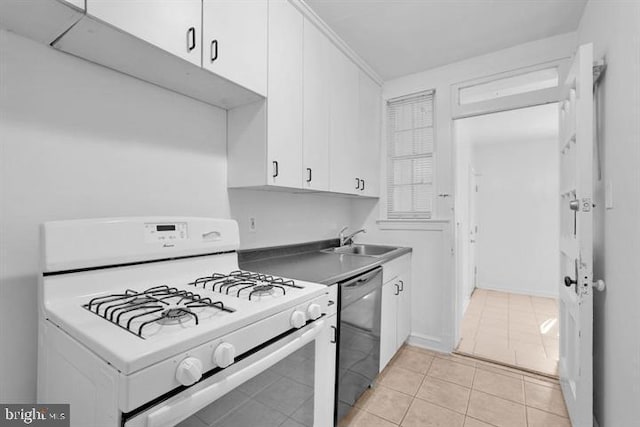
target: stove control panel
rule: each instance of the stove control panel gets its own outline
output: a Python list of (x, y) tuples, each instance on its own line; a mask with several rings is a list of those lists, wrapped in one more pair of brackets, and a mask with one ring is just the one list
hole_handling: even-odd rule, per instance
[(181, 222), (177, 223), (145, 223), (145, 241), (148, 243), (157, 243), (168, 244), (170, 245), (178, 241), (184, 240), (188, 240), (187, 223), (185, 222)]

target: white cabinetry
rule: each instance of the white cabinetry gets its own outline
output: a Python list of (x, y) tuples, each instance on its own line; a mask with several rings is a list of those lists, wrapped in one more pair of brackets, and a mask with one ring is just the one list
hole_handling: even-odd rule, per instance
[(267, 95), (267, 0), (202, 0), (202, 66), (206, 69), (237, 83), (262, 95)]
[[(52, 43), (53, 47), (85, 59), (204, 102), (224, 108), (230, 108), (255, 102), (264, 98), (255, 91), (242, 87), (229, 75), (222, 77), (202, 67), (202, 38), (203, 4), (201, 0), (86, 0), (86, 14)], [(227, 17), (216, 17), (228, 26), (243, 26), (246, 18), (237, 12), (243, 6), (238, 2), (237, 9), (219, 10), (232, 13)], [(24, 2), (38, 4), (59, 4), (55, 0), (38, 2)], [(240, 50), (241, 38), (233, 41)], [(259, 76), (261, 72), (256, 66), (254, 76)]]
[(411, 311), (410, 297), (411, 255), (407, 254), (383, 265), (383, 279), (381, 311), (380, 369), (381, 372), (397, 351), (407, 339), (410, 333)]
[(301, 188), (303, 179), (302, 152), (303, 128), (303, 15), (291, 4), (285, 0), (270, 0), (268, 14), (268, 94), (267, 100), (233, 109), (228, 112), (228, 159), (229, 163), (228, 182), (229, 187), (257, 187), (270, 186), (294, 188)]
[(379, 196), (380, 163), (381, 113), (381, 87), (361, 70), (359, 73), (359, 106), (358, 129), (358, 142), (357, 157), (355, 160), (359, 166), (360, 190), (360, 194), (367, 196)]
[(341, 50), (314, 19), (305, 15), (287, 0), (269, 0), (268, 21), (268, 56), (267, 101), (230, 109), (228, 117), (228, 159), (229, 163), (228, 184), (230, 188), (268, 188), (319, 191), (374, 197), (378, 196), (381, 88)]
[(301, 13), (286, 0), (269, 0), (269, 54), (267, 88), (268, 100), (228, 110), (228, 130), (227, 155), (229, 166), (228, 184), (230, 188), (245, 187), (261, 187), (268, 186), (298, 188), (302, 188), (302, 120), (303, 18)]
[(172, 54), (199, 66), (201, 65), (201, 46), (202, 0), (86, 0), (86, 7), (87, 13), (130, 34)]
[(329, 129), (330, 177), (330, 190), (339, 193), (355, 194), (359, 192), (360, 183), (358, 175), (359, 170), (358, 151), (358, 119), (359, 71), (356, 65), (341, 51), (337, 47), (331, 46), (329, 58), (329, 62), (331, 69), (331, 79), (329, 88), (330, 94), (330, 125)]
[(325, 191), (329, 189), (329, 116), (330, 108), (329, 104), (330, 96), (329, 92), (331, 68), (328, 62), (331, 47), (331, 43), (325, 35), (309, 21), (305, 19), (304, 26), (304, 59), (303, 78), (304, 82), (303, 101), (303, 161), (304, 175), (303, 188)]
[(267, 102), (268, 114), (267, 137), (268, 147), (267, 151), (268, 161), (272, 168), (269, 177), (268, 184), (287, 187), (300, 188), (302, 183), (302, 143), (303, 133), (302, 129), (303, 81), (303, 15), (291, 4), (285, 0), (269, 0), (269, 38), (268, 95)]

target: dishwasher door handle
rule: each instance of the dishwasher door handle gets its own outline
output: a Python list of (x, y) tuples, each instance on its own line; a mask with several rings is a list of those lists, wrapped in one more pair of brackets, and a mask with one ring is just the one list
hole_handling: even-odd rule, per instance
[(344, 287), (351, 288), (355, 288), (361, 286), (366, 283), (372, 278), (379, 274), (381, 270), (380, 268), (376, 268), (370, 272), (345, 282), (341, 284)]

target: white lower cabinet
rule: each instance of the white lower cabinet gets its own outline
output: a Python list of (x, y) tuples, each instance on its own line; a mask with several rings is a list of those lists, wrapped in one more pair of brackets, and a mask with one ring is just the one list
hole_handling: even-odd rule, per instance
[(381, 310), (380, 368), (381, 372), (384, 368), (407, 339), (410, 333), (411, 313), (410, 287), (411, 267), (411, 253), (386, 263), (383, 267), (383, 280)]

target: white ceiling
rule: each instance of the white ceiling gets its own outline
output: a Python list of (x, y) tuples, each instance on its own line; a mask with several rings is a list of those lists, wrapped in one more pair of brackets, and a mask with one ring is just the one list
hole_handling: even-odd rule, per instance
[(524, 43), (576, 30), (587, 0), (306, 0), (307, 4), (357, 53), (386, 80), (447, 64)]
[(493, 144), (516, 144), (520, 142), (525, 143), (533, 141), (542, 141), (552, 139), (557, 139), (559, 122), (558, 117), (558, 103), (543, 105), (519, 109), (456, 120), (456, 130), (458, 141), (465, 144), (469, 144), (473, 146)]

